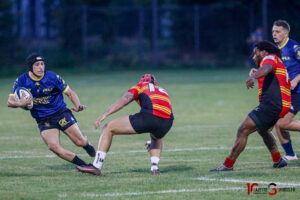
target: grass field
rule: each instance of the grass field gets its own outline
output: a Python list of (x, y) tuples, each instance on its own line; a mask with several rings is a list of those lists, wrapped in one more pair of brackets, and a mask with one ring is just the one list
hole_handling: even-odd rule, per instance
[[(0, 79), (0, 199), (41, 199), (45, 200), (62, 199), (176, 199), (204, 199), (208, 200), (217, 199), (300, 199), (300, 161), (289, 162), (288, 168), (280, 169), (272, 169), (272, 160), (259, 135), (254, 132), (249, 138), (247, 148), (238, 159), (235, 166), (235, 171), (222, 173), (212, 173), (208, 171), (218, 166), (223, 162), (233, 144), (238, 126), (246, 116), (258, 103), (257, 88), (247, 91), (245, 85), (248, 69), (241, 70), (185, 71), (154, 71), (160, 86), (167, 90), (171, 99), (175, 118), (173, 127), (164, 139), (164, 147), (160, 162), (161, 176), (150, 176), (150, 165), (149, 156), (144, 147), (144, 142), (150, 138), (148, 134), (128, 136), (116, 136), (113, 140), (113, 144), (105, 161), (101, 176), (94, 176), (77, 172), (75, 166), (58, 158), (51, 153), (41, 139), (35, 121), (30, 117), (30, 113), (21, 109), (11, 109), (7, 107), (6, 102), (13, 83), (16, 77), (5, 78)], [(93, 145), (97, 147), (100, 131), (93, 128), (93, 124), (97, 117), (112, 103), (137, 82), (140, 76), (144, 73), (140, 71), (84, 75), (61, 75), (78, 94), (82, 103), (89, 107), (85, 112), (75, 113), (82, 132), (86, 134)], [(247, 194), (247, 182), (256, 183), (265, 188), (272, 182), (278, 186), (295, 188), (295, 192), (279, 191), (274, 197), (267, 194)], [(92, 158), (88, 157), (83, 149), (74, 146), (65, 135), (61, 133), (61, 144), (78, 154), (87, 162), (93, 162)], [(138, 112), (140, 107), (135, 103), (131, 103), (121, 111), (109, 117), (106, 122), (116, 117)], [(295, 152), (300, 156), (300, 134), (295, 132), (292, 136)], [(67, 99), (68, 106), (73, 105)], [(279, 148), (283, 155), (283, 150)]]

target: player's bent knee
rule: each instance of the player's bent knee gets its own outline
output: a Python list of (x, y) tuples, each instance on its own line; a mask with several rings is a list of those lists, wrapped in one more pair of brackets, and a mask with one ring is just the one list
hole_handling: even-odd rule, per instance
[(48, 144), (48, 146), (49, 150), (56, 153), (59, 152), (60, 146), (59, 144)]
[(107, 129), (108, 123), (107, 123), (103, 126), (102, 131), (103, 132)]
[(116, 126), (115, 128), (111, 123), (107, 123), (104, 128), (106, 129), (103, 129), (103, 133), (112, 135), (113, 136), (118, 133), (117, 132)]

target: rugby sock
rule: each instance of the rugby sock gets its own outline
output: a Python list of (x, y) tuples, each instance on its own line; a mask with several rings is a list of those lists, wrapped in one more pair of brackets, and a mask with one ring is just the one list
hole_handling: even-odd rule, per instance
[(96, 153), (94, 147), (88, 142), (86, 146), (83, 147), (86, 151), (91, 157), (95, 157)]
[(277, 152), (271, 155), (274, 163), (278, 163), (280, 160), (281, 156), (280, 152)]
[(158, 170), (158, 165), (160, 158), (155, 156), (152, 156), (151, 159), (151, 171), (156, 170)]
[(101, 169), (103, 164), (103, 162), (106, 156), (106, 152), (101, 151), (97, 151), (96, 156), (93, 163), (93, 166), (99, 169)]
[(71, 162), (75, 164), (80, 166), (87, 165), (85, 162), (86, 161), (81, 160), (76, 154), (75, 156)]
[(295, 154), (292, 147), (292, 144), (291, 139), (288, 143), (282, 144), (281, 143), (282, 146), (285, 151), (286, 155), (291, 156), (295, 156)]
[(234, 164), (236, 161), (237, 160), (232, 160), (229, 158), (227, 156), (224, 162), (224, 164), (227, 166), (225, 167), (232, 168)]

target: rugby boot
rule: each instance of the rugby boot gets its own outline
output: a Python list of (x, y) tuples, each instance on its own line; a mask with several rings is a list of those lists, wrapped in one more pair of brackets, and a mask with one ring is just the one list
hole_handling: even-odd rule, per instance
[(214, 172), (225, 171), (233, 171), (233, 166), (232, 168), (228, 168), (225, 164), (221, 164), (220, 166), (214, 169), (210, 170), (210, 172)]
[(98, 169), (91, 164), (88, 165), (78, 166), (76, 166), (76, 168), (77, 170), (83, 173), (89, 173), (95, 175), (99, 175), (101, 174), (101, 170), (99, 169)]
[(280, 158), (279, 162), (273, 164), (273, 168), (279, 168), (286, 167), (287, 166), (287, 162), (282, 158)]
[(298, 158), (296, 154), (293, 156), (287, 155), (283, 156), (283, 159), (287, 161), (291, 161), (298, 160)]

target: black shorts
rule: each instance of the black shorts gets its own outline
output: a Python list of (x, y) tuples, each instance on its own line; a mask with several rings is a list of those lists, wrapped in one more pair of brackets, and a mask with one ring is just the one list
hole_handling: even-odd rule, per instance
[(293, 113), (295, 115), (299, 112), (300, 108), (300, 93), (292, 93), (291, 96), (292, 104), (291, 108), (289, 112)]
[(279, 118), (280, 111), (272, 109), (269, 107), (262, 104), (261, 104), (258, 106), (249, 113), (248, 115), (255, 123), (260, 130), (267, 130), (273, 127), (276, 123), (280, 117)]
[(76, 118), (74, 117), (71, 110), (67, 108), (63, 108), (56, 113), (52, 115), (45, 117), (37, 119), (36, 120), (38, 124), (40, 131), (41, 132), (48, 129), (58, 129), (63, 131), (71, 126), (77, 122)]
[(131, 124), (135, 131), (139, 134), (148, 132), (152, 134), (158, 139), (162, 138), (165, 136), (172, 126), (174, 120), (170, 119), (162, 118), (149, 113), (144, 112), (140, 112), (129, 116), (129, 120)]

